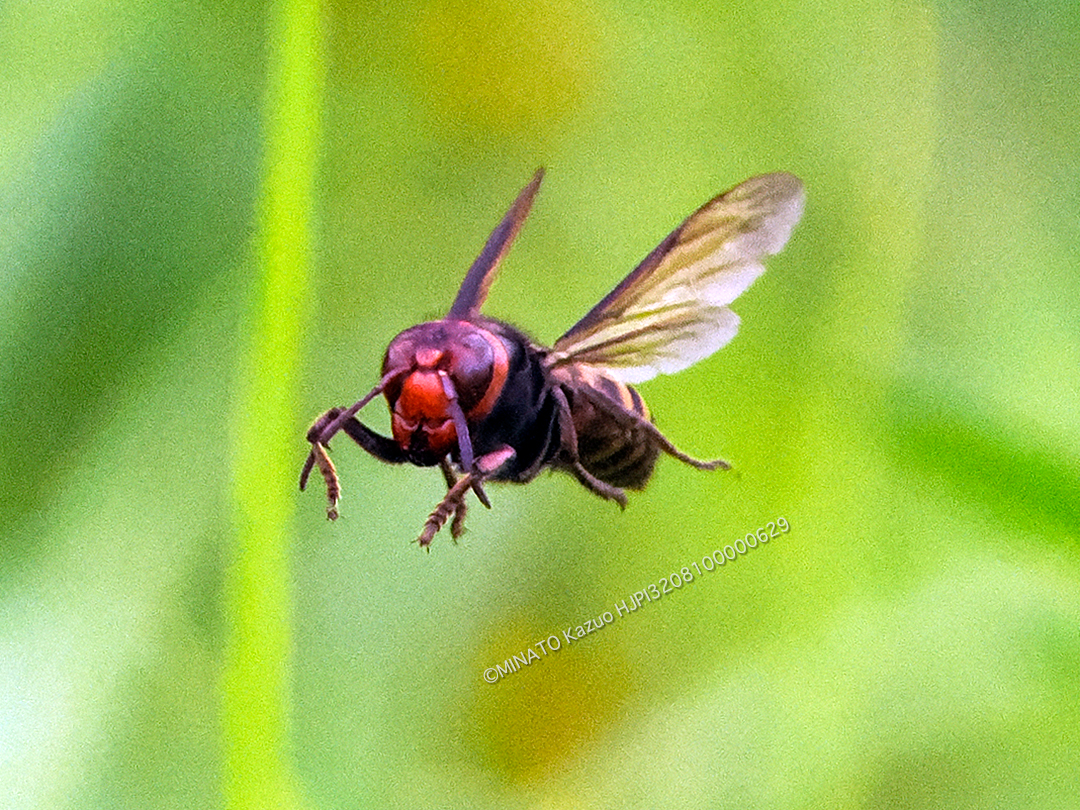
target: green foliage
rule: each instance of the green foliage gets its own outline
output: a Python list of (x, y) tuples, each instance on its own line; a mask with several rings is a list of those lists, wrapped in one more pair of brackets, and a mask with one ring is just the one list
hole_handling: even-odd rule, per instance
[[(1080, 792), (1076, 662), (1080, 656), (1078, 338), (1080, 15), (1070, 4), (737, 4), (439, 0), (369, 4), (235, 3), (3, 4), (0, 13), (0, 406), (0, 805), (24, 808), (279, 806), (346, 807), (1071, 806)], [(429, 555), (409, 544), (443, 488), (437, 471), (383, 466), (338, 438), (342, 519), (327, 524), (321, 491), (296, 492), (307, 424), (327, 406), (351, 403), (375, 382), (384, 345), (400, 329), (445, 312), (462, 274), (514, 194), (541, 163), (549, 170), (532, 215), (486, 306), (545, 342), (557, 337), (702, 200), (756, 172), (790, 170), (807, 182), (809, 207), (788, 248), (737, 305), (743, 331), (725, 351), (685, 372), (641, 387), (660, 425), (686, 451), (732, 459), (734, 472), (703, 474), (662, 460), (654, 482), (621, 513), (563, 476), (544, 476), (528, 487), (489, 487), (494, 510), (473, 509), (461, 544), (439, 535)], [(781, 515), (792, 530), (626, 614), (622, 602)], [(553, 636), (562, 646), (488, 684), (483, 673)], [(608, 612), (614, 620), (573, 642), (562, 634)], [(380, 430), (388, 420), (376, 402), (363, 415)]]
[(291, 808), (299, 805), (289, 759), (291, 616), (289, 553), (294, 501), (295, 408), (310, 269), (316, 163), (321, 141), (320, 117), (323, 85), (322, 40), (318, 4), (301, 0), (279, 0), (270, 7), (268, 85), (265, 104), (262, 191), (258, 218), (257, 275), (244, 326), (246, 349), (240, 356), (242, 369), (235, 413), (233, 461), (234, 538), (228, 565), (226, 612), (230, 623), (223, 689), (226, 806), (239, 810), (258, 807)]

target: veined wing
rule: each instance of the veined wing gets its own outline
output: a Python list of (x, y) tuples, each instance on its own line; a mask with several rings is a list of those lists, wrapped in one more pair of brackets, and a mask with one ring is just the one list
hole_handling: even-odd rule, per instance
[(478, 314), (501, 262), (508, 251), (527, 217), (544, 174), (543, 167), (535, 173), (531, 181), (520, 193), (502, 220), (492, 233), (480, 254), (474, 262), (463, 281), (448, 314), (450, 319), (471, 320)]
[(662, 373), (675, 373), (707, 357), (729, 342), (738, 331), (739, 317), (727, 307), (764, 271), (763, 257), (780, 252), (802, 214), (805, 196), (801, 180), (789, 174), (777, 173), (752, 178), (706, 203), (672, 232), (621, 283), (555, 343), (547, 361), (552, 368), (574, 362), (593, 366), (626, 383), (642, 382)]

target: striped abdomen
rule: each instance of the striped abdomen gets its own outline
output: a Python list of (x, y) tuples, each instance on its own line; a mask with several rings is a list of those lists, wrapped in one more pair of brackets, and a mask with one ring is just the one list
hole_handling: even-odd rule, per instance
[(641, 489), (648, 482), (661, 449), (656, 442), (652, 431), (644, 425), (651, 419), (648, 409), (638, 391), (588, 366), (572, 366), (561, 370), (577, 436), (579, 461), (588, 472), (602, 481), (618, 488)]

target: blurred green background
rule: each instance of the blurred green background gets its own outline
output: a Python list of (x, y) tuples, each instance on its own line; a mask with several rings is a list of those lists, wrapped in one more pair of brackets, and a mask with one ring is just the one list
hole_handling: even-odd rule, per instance
[[(544, 189), (485, 309), (548, 343), (574, 322), (693, 208), (751, 174), (784, 169), (804, 178), (810, 202), (788, 248), (737, 305), (744, 328), (728, 349), (683, 373), (641, 387), (661, 427), (688, 453), (732, 459), (735, 472), (703, 474), (667, 460), (623, 514), (564, 476), (543, 476), (528, 487), (489, 487), (494, 509), (474, 508), (459, 546), (440, 534), (430, 555), (410, 544), (444, 487), (436, 471), (383, 466), (338, 438), (343, 519), (327, 524), (319, 487), (288, 503), (291, 648), (287, 762), (306, 808), (1080, 807), (1080, 272), (1080, 15), (1074, 3), (655, 3), (620, 0), (436, 0), (323, 6), (325, 70), (310, 288), (281, 315), (304, 323), (300, 377), (289, 381), (296, 438), (284, 468), (299, 471), (311, 418), (370, 389), (387, 342), (399, 329), (442, 314), (490, 230), (537, 165), (548, 167)], [(268, 60), (275, 44), (263, 3), (3, 3), (0, 7), (0, 684), (0, 806), (16, 808), (184, 808), (221, 806), (227, 799), (222, 687), (230, 642), (226, 573), (235, 550), (232, 470), (255, 282)], [(782, 515), (790, 533), (490, 685), (484, 670), (609, 610), (636, 592)], [(364, 419), (385, 430), (385, 407), (373, 403)]]

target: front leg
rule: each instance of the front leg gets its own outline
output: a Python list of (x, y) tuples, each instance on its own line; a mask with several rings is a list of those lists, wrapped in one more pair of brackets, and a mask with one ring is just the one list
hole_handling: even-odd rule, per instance
[(494, 473), (515, 455), (513, 448), (505, 445), (500, 448), (476, 459), (473, 470), (465, 473), (460, 479), (456, 479), (447, 462), (443, 462), (443, 471), (449, 488), (447, 493), (429, 516), (417, 541), (422, 548), (428, 549), (435, 535), (442, 527), (452, 513), (456, 516), (451, 525), (451, 535), (456, 539), (464, 529), (464, 515), (466, 506), (464, 498), (469, 489), (478, 487), (480, 483)]
[[(329, 427), (339, 423), (344, 409), (332, 408), (317, 419), (307, 433), (307, 439), (313, 446), (302, 470), (299, 489), (304, 490), (311, 470), (317, 466), (327, 487), (327, 518), (334, 521), (338, 516), (337, 504), (340, 496), (340, 482), (335, 468), (327, 452), (329, 437), (324, 437)], [(402, 463), (407, 460), (401, 448), (394, 440), (374, 432), (354, 417), (349, 417), (339, 425), (360, 447), (373, 456), (389, 463)]]
[[(461, 497), (454, 512), (454, 516), (451, 526), (451, 536), (455, 542), (463, 534), (465, 529), (464, 525), (467, 509), (467, 501)], [(453, 489), (458, 480), (448, 460), (444, 458), (440, 463), (440, 469), (442, 470), (448, 491)]]
[(314, 443), (309, 458), (309, 463), (305, 465), (305, 469), (301, 479), (301, 491), (306, 483), (306, 477), (310, 470), (309, 464), (313, 463), (319, 470), (324, 480), (327, 491), (327, 519), (334, 522), (339, 516), (337, 505), (340, 495), (340, 484), (337, 472), (327, 452), (327, 447), (319, 443)]

